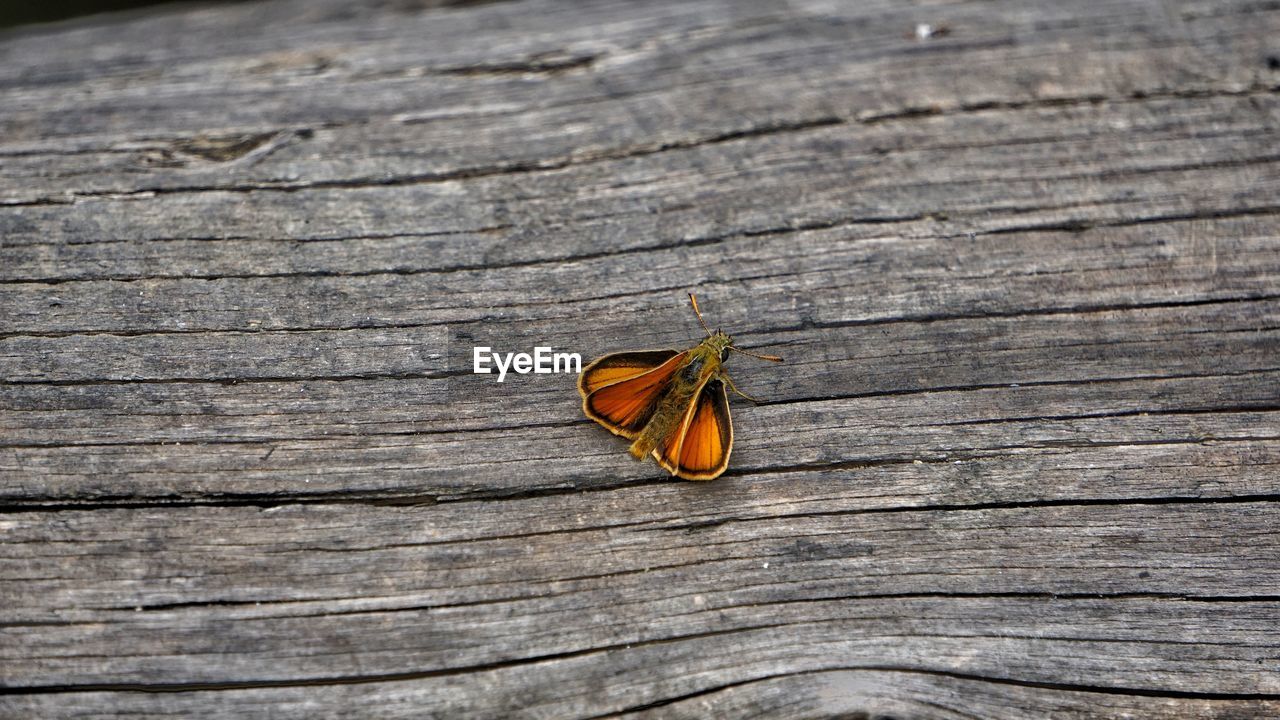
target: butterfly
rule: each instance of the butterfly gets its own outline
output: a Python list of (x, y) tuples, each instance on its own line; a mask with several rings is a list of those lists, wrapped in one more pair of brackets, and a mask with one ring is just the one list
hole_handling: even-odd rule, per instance
[(707, 328), (693, 293), (689, 294), (690, 302), (708, 338), (682, 353), (674, 350), (647, 350), (612, 353), (594, 360), (580, 374), (578, 384), (585, 414), (615, 434), (631, 440), (630, 453), (639, 460), (652, 453), (659, 465), (677, 477), (692, 480), (711, 480), (721, 475), (727, 467), (734, 440), (726, 387), (754, 403), (758, 401), (737, 389), (723, 367), (730, 351), (774, 362), (783, 362), (781, 357), (752, 353), (735, 347), (727, 334)]

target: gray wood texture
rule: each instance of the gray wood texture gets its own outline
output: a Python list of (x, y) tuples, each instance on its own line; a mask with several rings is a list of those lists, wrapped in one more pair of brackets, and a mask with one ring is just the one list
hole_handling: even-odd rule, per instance
[[(178, 6), (7, 31), (0, 51), (0, 717), (1248, 718), (1280, 715), (1280, 5), (1240, 0), (957, 2), (458, 2), (269, 2)], [(729, 472), (710, 484), (673, 480), (582, 415), (573, 375), (472, 375), (471, 347), (524, 352), (539, 344), (592, 357), (618, 349), (689, 346), (700, 334), (685, 292), (700, 292), (706, 317), (749, 347), (786, 356), (781, 367), (733, 357), (734, 379), (763, 404), (733, 403), (737, 440)]]

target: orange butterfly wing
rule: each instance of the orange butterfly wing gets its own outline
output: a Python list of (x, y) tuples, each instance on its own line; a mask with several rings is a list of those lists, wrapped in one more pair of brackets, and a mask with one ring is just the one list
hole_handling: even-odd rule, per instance
[(580, 375), (578, 387), (584, 398), (593, 391), (601, 387), (636, 377), (657, 368), (680, 353), (674, 350), (647, 350), (645, 351), (621, 352), (603, 356), (592, 362)]
[(655, 350), (616, 353), (602, 357), (589, 365), (579, 377), (579, 389), (583, 397), (583, 409), (587, 416), (603, 425), (615, 434), (632, 439), (649, 420), (671, 379), (687, 358), (687, 353), (670, 350)]
[(680, 428), (665, 439), (652, 452), (661, 466), (678, 477), (691, 480), (710, 480), (719, 476), (727, 466), (732, 447), (733, 433), (726, 390), (723, 381), (713, 378), (704, 384)]

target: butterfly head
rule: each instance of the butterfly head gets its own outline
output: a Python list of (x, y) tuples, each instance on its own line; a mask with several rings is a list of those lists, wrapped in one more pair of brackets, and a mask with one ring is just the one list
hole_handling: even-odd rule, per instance
[(718, 328), (714, 333), (710, 330), (702, 316), (697, 304), (696, 296), (690, 292), (689, 297), (695, 313), (700, 323), (709, 336), (703, 342), (701, 346), (711, 348), (722, 362), (726, 359), (730, 350), (761, 359), (776, 362), (781, 362), (782, 358), (775, 356), (759, 354), (743, 350), (733, 346), (731, 337)]
[(702, 342), (707, 346), (714, 350), (722, 360), (726, 357), (732, 344), (732, 338), (718, 329)]

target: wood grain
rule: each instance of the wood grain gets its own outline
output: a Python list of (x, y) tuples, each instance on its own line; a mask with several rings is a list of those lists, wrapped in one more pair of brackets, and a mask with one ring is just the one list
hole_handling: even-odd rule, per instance
[[(1122, 0), (1054, 3), (612, 2), (274, 1), (182, 6), (11, 30), (0, 37), (0, 717), (1246, 718), (1280, 715), (1280, 490), (1280, 59), (1280, 10), (1268, 3)], [(786, 364), (732, 360), (734, 379), (763, 403), (734, 405), (737, 441), (729, 471), (714, 483), (674, 482), (582, 416), (572, 375), (472, 375), (472, 346), (524, 352), (539, 344), (592, 357), (624, 348), (688, 346), (701, 334), (684, 296), (698, 291), (709, 322)], [(920, 40), (919, 22), (947, 30)]]

